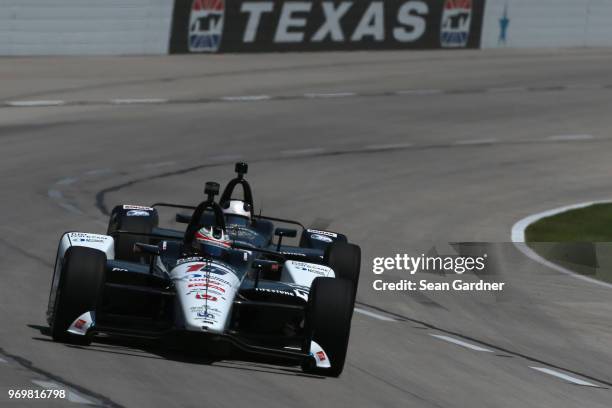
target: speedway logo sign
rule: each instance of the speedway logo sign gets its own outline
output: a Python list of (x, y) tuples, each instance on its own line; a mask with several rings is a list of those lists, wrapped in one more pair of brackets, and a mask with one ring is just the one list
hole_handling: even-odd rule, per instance
[(176, 0), (174, 12), (170, 50), (174, 53), (197, 52), (240, 52), (373, 49), (390, 49), (475, 48), (479, 46), (483, 12), (484, 0), (329, 0), (307, 1), (279, 0)]
[(193, 0), (191, 8), (189, 23), (189, 32), (187, 40), (188, 44), (188, 48), (190, 52), (214, 52), (218, 51), (221, 41), (223, 28), (224, 6), (224, 0)]
[(472, 0), (445, 0), (443, 8), (441, 27), (441, 47), (462, 48), (467, 46), (470, 33), (470, 29), (472, 10)]

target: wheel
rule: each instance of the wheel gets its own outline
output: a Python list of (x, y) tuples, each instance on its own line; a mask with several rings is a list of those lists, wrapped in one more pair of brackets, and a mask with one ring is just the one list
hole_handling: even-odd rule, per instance
[[(135, 233), (139, 233), (150, 234), (158, 225), (158, 217), (156, 211), (146, 212), (148, 211), (140, 211), (141, 214), (146, 213), (150, 215), (142, 216), (130, 216), (130, 210), (126, 211), (123, 206), (118, 206), (113, 209), (110, 217), (107, 231), (107, 235), (111, 235), (116, 231), (120, 230)], [(134, 262), (148, 263), (150, 258), (141, 254), (135, 253), (133, 249), (135, 243), (141, 243), (150, 244), (151, 237), (134, 235), (122, 235), (114, 237), (115, 249), (115, 259)]]
[(54, 341), (82, 344), (89, 344), (92, 340), (86, 337), (74, 335), (66, 331), (70, 325), (82, 314), (89, 311), (95, 311), (104, 285), (106, 262), (106, 255), (99, 250), (83, 247), (70, 247), (65, 254), (60, 276), (58, 291), (56, 295), (54, 311), (51, 321), (51, 333)]
[(305, 350), (310, 351), (310, 342), (313, 340), (321, 346), (329, 358), (331, 366), (330, 368), (320, 368), (306, 365), (302, 367), (305, 372), (327, 376), (337, 377), (342, 373), (345, 362), (348, 345), (353, 307), (353, 284), (347, 280), (331, 278), (318, 277), (313, 282), (307, 307), (305, 328), (306, 332), (305, 341)]
[(324, 254), (324, 263), (334, 270), (336, 278), (345, 279), (353, 283), (354, 289), (353, 297), (356, 297), (360, 273), (361, 251), (360, 247), (356, 245), (342, 242), (335, 242), (329, 246), (328, 246)]

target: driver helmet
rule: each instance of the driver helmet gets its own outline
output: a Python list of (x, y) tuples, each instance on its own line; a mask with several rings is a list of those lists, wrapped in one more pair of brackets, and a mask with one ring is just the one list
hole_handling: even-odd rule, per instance
[(229, 254), (231, 249), (230, 238), (225, 233), (221, 227), (212, 227), (204, 227), (198, 230), (195, 235), (194, 246), (196, 250), (205, 255), (217, 258), (223, 258)]
[(227, 220), (228, 224), (237, 225), (247, 225), (251, 219), (251, 209), (249, 204), (241, 200), (232, 199), (223, 206), (223, 212)]

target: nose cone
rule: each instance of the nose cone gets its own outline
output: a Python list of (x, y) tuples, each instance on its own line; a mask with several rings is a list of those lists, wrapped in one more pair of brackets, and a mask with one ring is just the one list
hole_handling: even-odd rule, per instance
[(209, 332), (219, 334), (224, 333), (230, 320), (233, 301), (239, 286), (239, 280), (230, 267), (223, 264), (212, 262), (201, 262), (195, 261), (182, 264), (174, 268), (171, 275), (176, 287), (178, 299), (183, 313), (186, 331)]

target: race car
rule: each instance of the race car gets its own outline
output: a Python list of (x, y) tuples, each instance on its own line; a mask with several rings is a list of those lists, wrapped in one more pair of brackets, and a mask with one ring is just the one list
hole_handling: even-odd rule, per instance
[[(206, 183), (206, 199), (196, 207), (176, 206), (182, 209), (192, 209), (185, 232), (156, 227), (158, 216), (154, 206), (121, 205), (114, 210), (110, 222), (110, 235), (67, 231), (60, 239), (51, 287), (47, 316), (53, 340), (87, 345), (98, 335), (159, 339), (172, 338), (190, 347), (208, 351), (217, 358), (234, 358), (236, 351), (300, 366), (304, 372), (327, 376), (340, 376), (346, 356), (359, 273), (360, 247), (348, 243), (343, 235), (326, 231), (303, 231), (300, 246), (290, 247), (282, 245), (283, 237), (296, 236), (297, 232), (286, 228), (273, 228), (272, 221), (296, 223), (292, 221), (253, 215), (251, 190), (246, 182), (232, 182), (237, 179), (244, 180), (245, 167), (242, 163), (236, 166), (240, 173), (228, 186), (221, 197), (221, 204), (214, 202), (220, 186), (215, 182)], [(250, 216), (238, 221), (231, 209), (236, 200)], [(232, 184), (246, 186), (242, 201), (231, 197)], [(315, 247), (309, 240), (313, 233), (331, 238), (320, 242), (327, 245)], [(149, 221), (147, 232), (140, 228), (144, 223), (129, 223), (133, 219)]]

